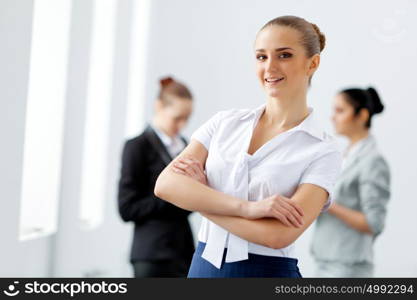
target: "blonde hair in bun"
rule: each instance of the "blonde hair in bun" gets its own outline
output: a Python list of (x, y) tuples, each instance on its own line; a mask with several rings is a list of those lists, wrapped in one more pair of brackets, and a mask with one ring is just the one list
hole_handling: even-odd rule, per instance
[(326, 39), (323, 33), (322, 33), (317, 25), (313, 23), (311, 23), (311, 24), (318, 36), (320, 45), (320, 53), (324, 48), (326, 43)]

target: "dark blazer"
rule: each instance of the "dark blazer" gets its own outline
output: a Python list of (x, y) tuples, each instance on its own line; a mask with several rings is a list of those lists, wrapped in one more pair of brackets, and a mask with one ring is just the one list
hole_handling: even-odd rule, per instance
[[(169, 163), (173, 159), (160, 139), (151, 126), (148, 124), (144, 131), (138, 136), (126, 141), (123, 149), (121, 171), (118, 190), (118, 207), (121, 218), (126, 222), (130, 221), (134, 222), (134, 236), (131, 248), (130, 261), (143, 260), (149, 260), (181, 258), (190, 262), (195, 249), (193, 235), (188, 220), (188, 215), (192, 212), (180, 208), (155, 196), (154, 191), (155, 184), (158, 176)], [(181, 137), (187, 145), (187, 139)]]

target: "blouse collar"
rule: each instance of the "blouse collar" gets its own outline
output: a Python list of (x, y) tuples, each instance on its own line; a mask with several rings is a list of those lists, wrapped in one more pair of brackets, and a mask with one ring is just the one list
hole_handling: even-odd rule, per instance
[[(322, 128), (316, 118), (313, 107), (308, 107), (309, 114), (301, 123), (287, 131), (304, 131), (317, 138), (321, 140), (326, 140), (330, 137)], [(260, 117), (260, 116), (266, 107), (266, 103), (262, 103), (262, 104), (246, 113), (240, 117), (240, 120), (244, 120), (250, 117)]]

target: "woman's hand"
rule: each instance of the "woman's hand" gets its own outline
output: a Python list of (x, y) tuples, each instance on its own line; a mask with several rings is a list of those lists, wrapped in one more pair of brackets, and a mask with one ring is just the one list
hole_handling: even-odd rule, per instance
[(277, 194), (261, 200), (257, 201), (249, 201), (246, 210), (245, 217), (248, 219), (256, 219), (266, 217), (272, 217), (276, 218), (281, 221), (284, 225), (288, 226), (301, 227), (303, 224), (302, 216), (304, 215), (302, 208), (297, 204), (290, 200), (289, 198)]
[(175, 163), (174, 161), (173, 167), (173, 171), (190, 177), (206, 185), (207, 185), (207, 178), (202, 165), (199, 161), (191, 157), (186, 157), (188, 158), (178, 158)]
[[(251, 201), (245, 202), (245, 209), (244, 217), (248, 219), (256, 219), (266, 217), (274, 217), (281, 221), (284, 225), (289, 226), (301, 227), (303, 223), (302, 217), (304, 214), (300, 206), (295, 203), (288, 198), (277, 194), (259, 201)], [(207, 185), (207, 178), (202, 165), (198, 160), (196, 160), (191, 157), (185, 158), (178, 158), (176, 162), (173, 163), (173, 171), (190, 177), (206, 185)]]

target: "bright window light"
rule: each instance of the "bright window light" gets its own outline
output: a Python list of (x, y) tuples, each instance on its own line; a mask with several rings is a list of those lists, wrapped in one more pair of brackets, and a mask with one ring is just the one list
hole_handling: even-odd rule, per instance
[(104, 203), (106, 196), (106, 184), (108, 160), (107, 158), (108, 148), (110, 110), (112, 87), (113, 55), (116, 9), (116, 0), (98, 0), (94, 1), (91, 49), (90, 56), (90, 67), (88, 81), (86, 120), (83, 149), (82, 175), (80, 205), (80, 217), (82, 229), (93, 229), (101, 224), (103, 217)]
[(129, 76), (127, 110), (126, 127), (126, 137), (132, 137), (137, 135), (144, 123), (144, 115), (145, 83), (146, 61), (148, 40), (150, 8), (151, 8), (150, 0), (139, 0), (134, 2), (134, 7), (132, 15), (133, 21), (131, 39), (131, 61), (129, 67), (130, 72)]
[(64, 114), (68, 48), (71, 7), (71, 0), (35, 0), (34, 5), (28, 93), (27, 100), (23, 160), (23, 166), (19, 232), (19, 241), (27, 240), (54, 233), (57, 228), (57, 215), (60, 186), (61, 162), (63, 138)]

